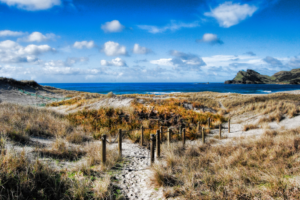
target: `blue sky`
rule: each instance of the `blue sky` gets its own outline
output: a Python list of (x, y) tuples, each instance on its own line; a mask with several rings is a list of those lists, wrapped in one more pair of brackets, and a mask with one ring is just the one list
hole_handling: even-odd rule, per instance
[(233, 78), (239, 70), (253, 69), (263, 74), (271, 75), (280, 70), (289, 70), (300, 67), (300, 0), (240, 0), (232, 1), (208, 0), (101, 0), (0, 0), (0, 76), (10, 77), (18, 79), (33, 79), (41, 83), (62, 82), (205, 82), (221, 82)]

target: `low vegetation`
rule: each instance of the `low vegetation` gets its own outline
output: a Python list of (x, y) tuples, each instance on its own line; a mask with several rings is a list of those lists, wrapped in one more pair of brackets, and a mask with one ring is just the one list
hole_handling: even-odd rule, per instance
[(185, 199), (287, 199), (300, 199), (300, 186), (293, 181), (300, 172), (299, 168), (300, 144), (300, 129), (292, 130), (268, 131), (259, 139), (251, 139), (236, 141), (239, 144), (229, 144), (222, 146), (216, 146), (206, 145), (190, 146), (186, 149), (182, 149), (181, 145), (172, 145), (171, 149), (163, 145), (163, 150), (166, 162), (159, 163), (154, 165), (155, 173), (153, 182), (159, 186), (165, 186), (164, 194), (166, 198), (178, 196)]
[[(103, 175), (103, 171), (110, 170), (119, 160), (118, 151), (113, 148), (107, 149), (107, 163), (103, 164), (100, 158), (102, 147), (101, 143), (96, 143), (91, 136), (92, 134), (77, 126), (72, 125), (65, 116), (48, 110), (5, 103), (0, 103), (0, 180), (1, 184), (0, 197), (4, 199), (105, 199), (109, 193), (110, 176)], [(22, 147), (25, 145), (27, 150), (22, 152), (18, 147), (16, 151), (6, 146)], [(34, 140), (32, 140), (35, 138), (42, 138), (48, 143), (44, 144)], [(61, 167), (68, 162), (68, 168)]]
[[(146, 129), (145, 134), (145, 139), (149, 140), (150, 133), (155, 133), (160, 126), (176, 126), (178, 131), (180, 124), (186, 128), (187, 132), (187, 138), (194, 139), (197, 137), (196, 130), (196, 125), (199, 121), (203, 125), (207, 126), (207, 121), (209, 117), (212, 120), (211, 127), (226, 120), (222, 115), (208, 112), (202, 112), (198, 113), (188, 109), (184, 106), (190, 102), (187, 100), (180, 100), (171, 98), (166, 100), (159, 100), (151, 99), (143, 100), (141, 104), (138, 99), (132, 102), (132, 107), (122, 109), (120, 108), (101, 108), (97, 110), (86, 110), (75, 113), (69, 114), (68, 118), (73, 125), (82, 127), (87, 132), (92, 132), (95, 139), (100, 138), (102, 134), (114, 136), (117, 134), (118, 129), (129, 131), (139, 129), (143, 126)], [(127, 136), (134, 141), (139, 141), (141, 131), (136, 131)], [(201, 106), (199, 103), (197, 106)]]

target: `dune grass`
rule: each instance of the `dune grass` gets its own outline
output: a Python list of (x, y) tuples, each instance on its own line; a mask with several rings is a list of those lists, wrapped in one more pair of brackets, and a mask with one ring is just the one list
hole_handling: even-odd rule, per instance
[[(107, 163), (102, 163), (101, 159), (102, 144), (93, 142), (92, 134), (79, 127), (73, 126), (65, 116), (49, 110), (17, 105), (6, 103), (0, 103), (0, 183), (1, 181), (0, 199), (103, 199), (108, 198), (110, 179), (109, 175), (103, 176), (104, 172), (112, 168), (120, 160), (116, 148), (109, 148), (107, 151)], [(52, 145), (45, 146), (33, 140), (32, 136), (45, 139)], [(19, 148), (25, 147), (33, 150), (28, 151), (12, 150), (11, 146)], [(61, 168), (62, 163), (67, 163), (72, 168)], [(30, 146), (33, 144), (40, 144), (36, 146)], [(52, 163), (50, 166), (48, 162)]]
[(158, 186), (164, 186), (164, 193), (165, 197), (173, 197), (177, 196), (186, 199), (300, 199), (300, 186), (293, 181), (300, 172), (299, 163), (300, 149), (300, 129), (275, 131), (267, 130), (260, 139), (246, 139), (239, 141), (235, 141), (235, 144), (228, 144), (220, 146), (203, 145), (191, 146), (184, 150), (180, 145), (172, 145), (170, 149), (163, 145), (163, 150), (166, 162), (158, 163), (154, 165), (155, 175), (152, 181)]

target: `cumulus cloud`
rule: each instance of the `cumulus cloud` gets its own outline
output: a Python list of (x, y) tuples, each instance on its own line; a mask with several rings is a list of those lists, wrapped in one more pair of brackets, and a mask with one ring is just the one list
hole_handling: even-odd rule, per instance
[(212, 45), (217, 44), (223, 44), (223, 41), (219, 39), (217, 35), (215, 34), (207, 33), (203, 35), (202, 39), (198, 40), (195, 41), (199, 42), (203, 42), (208, 43)]
[(30, 62), (34, 62), (38, 61), (37, 55), (39, 55), (48, 52), (55, 52), (56, 50), (48, 45), (37, 45), (31, 44), (24, 47), (13, 41), (9, 40), (5, 40), (5, 41), (0, 42), (0, 61), (3, 62), (11, 63)]
[(141, 60), (137, 60), (133, 61), (136, 63), (147, 62), (149, 61), (146, 59), (142, 59)]
[(168, 66), (172, 67), (176, 70), (191, 71), (201, 71), (201, 67), (206, 65), (206, 64), (202, 59), (202, 58), (194, 54), (180, 52), (175, 50), (173, 50), (169, 53), (175, 58), (164, 58), (157, 60), (151, 60), (150, 63), (158, 65)]
[(279, 60), (273, 57), (269, 56), (268, 56), (262, 60), (269, 64), (273, 66), (283, 66), (282, 62)]
[(252, 56), (256, 56), (256, 54), (254, 52), (250, 51), (246, 52), (245, 54)]
[(25, 37), (17, 39), (19, 40), (17, 41), (33, 42), (42, 42), (50, 40), (54, 40), (56, 36), (55, 34), (51, 33), (43, 35), (42, 33), (38, 32), (34, 32), (29, 35)]
[(111, 41), (109, 41), (105, 43), (103, 48), (102, 51), (108, 56), (113, 56), (124, 55), (128, 55), (127, 50), (126, 52), (126, 47), (121, 45), (118, 43)]
[(73, 45), (73, 47), (78, 49), (82, 49), (85, 48), (90, 49), (96, 46), (93, 40), (89, 41), (80, 41), (82, 42), (76, 41)]
[(106, 22), (105, 24), (101, 25), (101, 29), (105, 32), (107, 33), (112, 32), (120, 32), (125, 28), (118, 20), (114, 20), (110, 22)]
[(61, 4), (61, 0), (0, 0), (0, 2), (7, 4), (9, 6), (15, 6), (20, 9), (28, 10), (32, 11), (39, 10), (45, 10)]
[(117, 58), (110, 60), (112, 61), (101, 60), (101, 62), (100, 62), (102, 66), (112, 66), (123, 67), (127, 67), (127, 65), (125, 61), (120, 58), (117, 57)]
[(138, 44), (134, 44), (133, 51), (134, 54), (147, 54), (152, 53), (152, 50), (145, 47), (143, 47)]
[(95, 75), (100, 74), (103, 72), (99, 69), (94, 68), (92, 69), (84, 69), (80, 68), (66, 67), (62, 67), (54, 66), (50, 63), (46, 63), (44, 67), (43, 68), (43, 73), (47, 74), (47, 75), (51, 74), (49, 75)]
[(7, 30), (3, 30), (1, 31), (0, 32), (0, 37), (9, 37), (10, 36), (11, 37), (20, 36), (26, 33), (15, 31)]
[(291, 58), (289, 62), (288, 61), (288, 65), (294, 68), (300, 68), (300, 58), (296, 56), (296, 57)]
[(247, 17), (251, 17), (256, 10), (259, 9), (255, 6), (251, 6), (247, 4), (240, 5), (242, 4), (238, 3), (234, 4), (231, 2), (226, 2), (222, 4), (221, 4), (217, 7), (213, 9), (209, 12), (207, 12), (203, 15), (215, 18), (218, 22), (221, 27), (223, 27), (228, 28), (241, 22), (241, 21), (246, 19)]
[(199, 22), (187, 23), (178, 22), (174, 21), (171, 21), (171, 23), (163, 27), (160, 27), (148, 25), (138, 25), (139, 28), (148, 31), (150, 33), (156, 34), (157, 33), (161, 33), (167, 31), (167, 30), (174, 31), (178, 30), (182, 28), (192, 28), (197, 27), (199, 26)]
[(68, 57), (65, 61), (61, 60), (53, 60), (43, 63), (44, 66), (59, 67), (71, 67), (78, 63), (87, 63), (89, 60), (89, 58), (85, 57)]

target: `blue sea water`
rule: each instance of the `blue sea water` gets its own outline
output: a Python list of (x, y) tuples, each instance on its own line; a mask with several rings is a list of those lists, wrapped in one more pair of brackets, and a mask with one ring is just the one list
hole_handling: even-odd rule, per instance
[(156, 94), (156, 95), (172, 93), (195, 92), (199, 92), (208, 91), (226, 93), (230, 92), (230, 93), (253, 94), (264, 94), (277, 92), (281, 91), (298, 90), (300, 89), (300, 85), (290, 85), (268, 84), (235, 84), (213, 83), (206, 84), (186, 83), (39, 83), (42, 85), (46, 85), (54, 87), (68, 90), (72, 90), (88, 92), (106, 94), (112, 92), (115, 94), (132, 94), (136, 93), (141, 94)]

